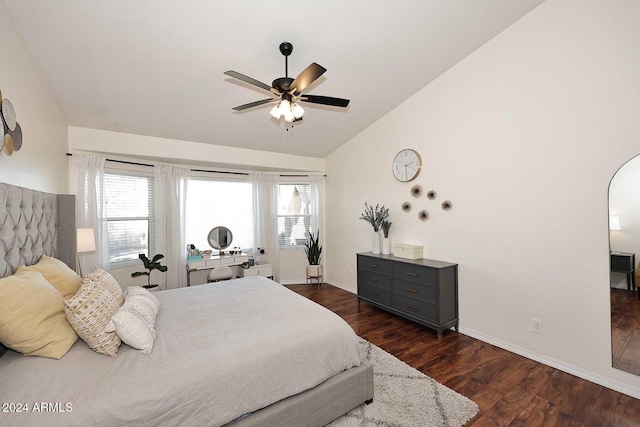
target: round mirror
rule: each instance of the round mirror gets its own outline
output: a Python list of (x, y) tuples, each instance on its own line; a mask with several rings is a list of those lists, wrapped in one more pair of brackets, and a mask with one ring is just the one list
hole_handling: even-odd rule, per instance
[(215, 249), (219, 250), (223, 250), (230, 246), (233, 239), (233, 234), (227, 227), (219, 226), (213, 228), (208, 235), (208, 241), (210, 246)]

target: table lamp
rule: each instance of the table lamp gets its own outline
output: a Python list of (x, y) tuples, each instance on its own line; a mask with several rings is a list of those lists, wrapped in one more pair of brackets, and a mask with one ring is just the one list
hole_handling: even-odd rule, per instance
[(621, 229), (620, 220), (618, 216), (610, 216), (609, 219), (609, 225), (610, 231), (621, 231)]
[(77, 267), (78, 273), (82, 278), (82, 273), (80, 259), (79, 255), (82, 253), (91, 252), (96, 250), (95, 237), (93, 228), (78, 228), (77, 231)]

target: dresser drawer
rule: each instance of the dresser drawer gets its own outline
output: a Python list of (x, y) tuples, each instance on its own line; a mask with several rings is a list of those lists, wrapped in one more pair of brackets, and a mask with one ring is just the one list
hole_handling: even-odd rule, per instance
[(416, 283), (400, 279), (394, 279), (393, 288), (393, 292), (435, 304), (437, 303), (437, 291), (436, 287), (418, 283)]
[(392, 261), (388, 260), (370, 257), (358, 255), (358, 270), (365, 270), (375, 272), (382, 274), (391, 275), (392, 265)]
[(393, 270), (393, 277), (414, 282), (433, 286), (437, 286), (437, 271), (431, 268), (407, 263), (395, 263)]
[(394, 292), (392, 307), (398, 310), (411, 315), (422, 318), (429, 321), (436, 322), (436, 305), (400, 294)]
[(384, 305), (391, 306), (391, 291), (378, 288), (359, 281), (358, 284), (358, 295)]
[(391, 290), (391, 276), (381, 274), (371, 271), (359, 269), (358, 272), (358, 282), (364, 283), (387, 290)]

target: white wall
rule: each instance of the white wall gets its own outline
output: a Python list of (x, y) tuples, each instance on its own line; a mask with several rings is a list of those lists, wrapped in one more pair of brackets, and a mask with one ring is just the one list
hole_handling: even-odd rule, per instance
[[(636, 253), (636, 263), (640, 255), (640, 155), (631, 160), (621, 168), (611, 181), (609, 192), (609, 203), (610, 215), (620, 217), (621, 231), (612, 231), (610, 238), (612, 251)], [(621, 275), (626, 278), (624, 274)]]
[(177, 140), (78, 127), (69, 127), (69, 145), (72, 150), (77, 150), (116, 155), (152, 159), (159, 161), (198, 165), (220, 166), (228, 168), (236, 168), (248, 170), (309, 171), (324, 171), (324, 159), (240, 148), (187, 141)]
[[(366, 201), (390, 206), (392, 242), (423, 244), (425, 257), (459, 263), (460, 322), (464, 332), (640, 398), (640, 378), (611, 368), (609, 281), (608, 212), (607, 190), (611, 177), (622, 164), (640, 152), (640, 49), (636, 48), (640, 35), (640, 3), (632, 0), (548, 0), (327, 158), (327, 246), (329, 281), (355, 293), (356, 252), (371, 250), (371, 226), (358, 219)], [(416, 182), (402, 185), (391, 175), (391, 163), (397, 151), (409, 147), (419, 150), (423, 159), (423, 169)], [(408, 191), (413, 183), (438, 192), (437, 200), (413, 199)], [(544, 335), (532, 333), (532, 317), (544, 320)], [(418, 209), (428, 209), (432, 217), (424, 224), (417, 217)], [(400, 208), (403, 201), (413, 202), (414, 210), (405, 214)], [(446, 199), (453, 201), (453, 210), (445, 212), (439, 206)]]
[(68, 192), (68, 161), (65, 155), (67, 148), (67, 125), (65, 116), (53, 96), (26, 47), (4, 2), (0, 2), (0, 89), (4, 98), (9, 98), (15, 108), (17, 119), (23, 131), (23, 144), (21, 150), (10, 156), (0, 153), (0, 181), (47, 192), (64, 193)]

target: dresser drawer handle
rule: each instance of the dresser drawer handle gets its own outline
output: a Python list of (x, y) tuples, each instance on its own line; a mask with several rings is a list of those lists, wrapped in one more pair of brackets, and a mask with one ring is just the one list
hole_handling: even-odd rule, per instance
[(379, 280), (371, 277), (370, 277), (367, 279), (373, 282), (377, 282)]
[(367, 264), (370, 266), (368, 267), (377, 268), (377, 265), (375, 264)]
[(410, 288), (407, 288), (407, 291), (414, 293), (418, 293), (418, 290)]
[(417, 276), (417, 274), (412, 272), (407, 272), (407, 275), (415, 277)]
[(368, 291), (368, 293), (374, 296), (378, 296), (379, 294), (378, 292)]
[(408, 304), (408, 308), (415, 310), (419, 309), (418, 308), (418, 307), (414, 305)]

